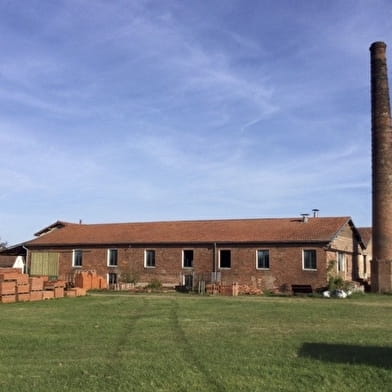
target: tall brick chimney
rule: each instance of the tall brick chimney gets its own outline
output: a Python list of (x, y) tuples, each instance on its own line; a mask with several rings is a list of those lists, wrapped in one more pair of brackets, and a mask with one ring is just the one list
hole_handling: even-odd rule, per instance
[(372, 153), (372, 212), (373, 234), (373, 255), (371, 285), (374, 292), (392, 292), (392, 130), (386, 52), (386, 44), (382, 42), (375, 42), (370, 46), (371, 58), (371, 73)]

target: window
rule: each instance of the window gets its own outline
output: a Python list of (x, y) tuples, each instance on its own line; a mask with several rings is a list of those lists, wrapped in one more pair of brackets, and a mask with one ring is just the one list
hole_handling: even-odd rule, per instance
[(257, 269), (268, 269), (270, 268), (269, 257), (269, 250), (257, 250)]
[(367, 271), (367, 255), (363, 255), (363, 273), (366, 277)]
[(73, 261), (72, 263), (73, 267), (82, 267), (83, 263), (83, 254), (82, 250), (78, 249), (73, 251)]
[(108, 266), (117, 266), (118, 264), (118, 250), (116, 249), (109, 249), (108, 252)]
[(337, 268), (339, 272), (344, 272), (346, 269), (346, 254), (342, 252), (338, 252), (337, 255)]
[(146, 250), (145, 253), (145, 267), (152, 268), (156, 266), (155, 259), (155, 250)]
[(220, 268), (231, 268), (231, 250), (220, 250), (219, 256), (219, 264)]
[(116, 278), (118, 278), (116, 273), (109, 273), (108, 276), (108, 283), (111, 284), (116, 284), (118, 283), (118, 279)]
[(317, 269), (317, 265), (316, 250), (312, 249), (310, 250), (304, 250), (303, 253), (303, 269), (310, 270), (315, 270)]
[(183, 250), (183, 268), (192, 268), (193, 266), (194, 251), (192, 250)]

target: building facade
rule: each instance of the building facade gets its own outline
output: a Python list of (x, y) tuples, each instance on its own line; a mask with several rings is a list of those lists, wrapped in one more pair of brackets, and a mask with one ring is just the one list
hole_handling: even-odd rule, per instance
[(48, 275), (71, 281), (75, 274), (83, 270), (95, 270), (97, 274), (106, 278), (109, 284), (128, 282), (144, 285), (157, 280), (166, 286), (186, 285), (193, 288), (200, 282), (230, 284), (234, 282), (268, 291), (282, 292), (290, 290), (291, 285), (311, 285), (313, 289), (326, 287), (330, 275), (341, 276), (344, 280), (355, 281), (360, 277), (359, 265), (365, 250), (365, 246), (360, 234), (349, 217), (315, 217), (309, 218), (248, 219), (106, 224), (77, 224), (58, 221), (35, 234), (37, 238), (24, 244), (27, 254), (27, 267), (31, 275)]

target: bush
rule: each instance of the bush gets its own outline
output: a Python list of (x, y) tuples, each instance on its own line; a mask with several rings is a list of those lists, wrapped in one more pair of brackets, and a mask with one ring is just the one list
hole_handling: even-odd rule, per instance
[(346, 292), (352, 291), (354, 290), (354, 286), (353, 282), (344, 280), (342, 277), (338, 276), (332, 276), (329, 278), (328, 285), (328, 289), (331, 293), (337, 290), (343, 290)]
[(122, 273), (121, 276), (121, 281), (124, 283), (132, 283), (136, 285), (138, 283), (139, 279), (139, 273), (132, 271), (128, 271), (130, 272)]
[(145, 287), (152, 290), (160, 290), (162, 288), (162, 284), (160, 280), (156, 279), (154, 279)]
[(344, 286), (345, 282), (342, 277), (338, 276), (330, 276), (329, 278), (328, 285), (328, 289), (329, 291), (333, 291), (339, 289), (344, 289)]

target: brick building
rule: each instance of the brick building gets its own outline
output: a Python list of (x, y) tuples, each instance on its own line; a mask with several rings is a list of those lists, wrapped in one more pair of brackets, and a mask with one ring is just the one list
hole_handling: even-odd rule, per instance
[(172, 286), (183, 284), (194, 287), (199, 281), (210, 282), (219, 281), (225, 284), (236, 282), (266, 290), (286, 291), (293, 284), (310, 284), (314, 289), (326, 286), (328, 278), (328, 266), (333, 262), (333, 272), (347, 280), (359, 280), (361, 273), (359, 269), (366, 248), (360, 233), (349, 217), (321, 217), (261, 219), (211, 220), (106, 224), (77, 224), (58, 221), (36, 233), (37, 238), (22, 245), (26, 251), (27, 267), (31, 275), (50, 275), (69, 280), (79, 270), (94, 270), (110, 283), (132, 281), (142, 285), (158, 279), (163, 285)]

